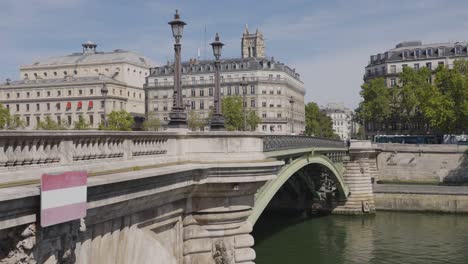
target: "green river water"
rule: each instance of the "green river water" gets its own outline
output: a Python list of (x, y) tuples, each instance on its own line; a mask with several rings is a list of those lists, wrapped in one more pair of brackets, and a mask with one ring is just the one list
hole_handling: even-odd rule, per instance
[(255, 249), (257, 254), (256, 264), (285, 264), (302, 263), (325, 264), (363, 264), (367, 263), (380, 264), (394, 263), (399, 264), (468, 264), (468, 215), (461, 215), (391, 212), (377, 212), (376, 216), (343, 216), (333, 215), (309, 218), (295, 217), (290, 215), (264, 214), (254, 226)]

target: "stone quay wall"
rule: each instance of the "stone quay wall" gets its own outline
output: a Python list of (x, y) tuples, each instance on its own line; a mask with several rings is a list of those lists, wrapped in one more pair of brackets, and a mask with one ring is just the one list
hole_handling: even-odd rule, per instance
[(441, 186), (407, 185), (401, 185), (385, 184), (383, 185), (374, 185), (374, 195), (375, 205), (377, 210), (404, 211), (434, 212), (441, 213), (468, 213), (468, 186)]
[(380, 152), (377, 156), (377, 175), (376, 180), (384, 182), (403, 182), (426, 183), (452, 183), (457, 184), (464, 183), (468, 183), (468, 146), (456, 145), (421, 145), (399, 144), (377, 144), (377, 148)]

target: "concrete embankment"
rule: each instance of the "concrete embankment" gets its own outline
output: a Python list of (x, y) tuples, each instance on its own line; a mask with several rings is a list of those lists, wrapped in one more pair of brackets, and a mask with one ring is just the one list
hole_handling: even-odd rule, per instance
[(441, 186), (419, 185), (382, 184), (375, 184), (373, 187), (376, 210), (409, 211), (423, 211), (430, 212), (453, 213), (468, 213), (468, 186)]

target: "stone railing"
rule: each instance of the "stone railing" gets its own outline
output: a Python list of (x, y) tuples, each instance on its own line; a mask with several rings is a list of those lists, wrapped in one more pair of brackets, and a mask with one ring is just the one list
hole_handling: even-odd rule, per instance
[(314, 147), (319, 148), (341, 148), (345, 151), (345, 145), (343, 141), (323, 138), (306, 136), (300, 136), (278, 135), (269, 135), (264, 137), (263, 142), (263, 147), (264, 151), (271, 151), (291, 149), (302, 148)]
[(101, 160), (119, 158), (126, 160), (139, 156), (158, 155), (168, 154), (167, 143), (170, 138), (174, 138), (174, 135), (159, 133), (149, 133), (89, 131), (69, 131), (64, 132), (58, 131), (8, 131), (0, 133), (0, 168), (18, 167), (16, 168), (34, 166), (46, 164), (68, 165), (79, 162), (95, 160)]

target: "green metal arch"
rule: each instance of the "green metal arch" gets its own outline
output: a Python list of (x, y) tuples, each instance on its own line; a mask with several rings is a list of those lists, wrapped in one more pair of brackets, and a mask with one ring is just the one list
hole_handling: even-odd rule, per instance
[(253, 225), (254, 225), (268, 204), (277, 192), (291, 176), (302, 168), (310, 164), (319, 164), (325, 166), (332, 172), (332, 176), (336, 182), (338, 190), (343, 197), (348, 197), (349, 191), (342, 178), (341, 171), (332, 161), (325, 156), (321, 155), (306, 155), (292, 161), (292, 162), (282, 167), (275, 179), (267, 182), (260, 190), (256, 196), (252, 214), (249, 216), (248, 221)]

